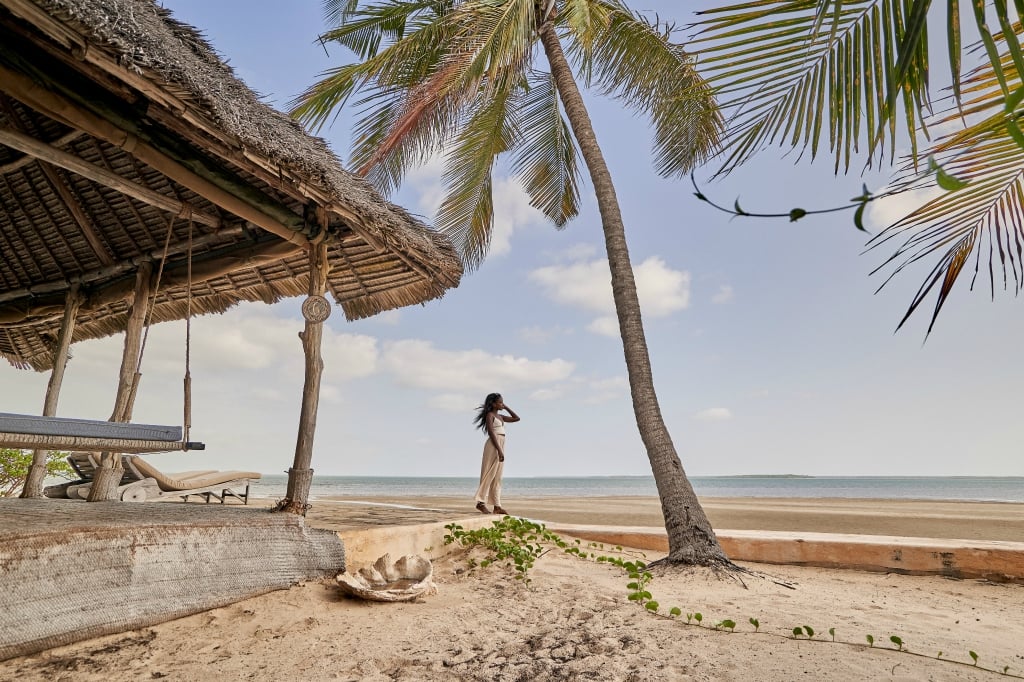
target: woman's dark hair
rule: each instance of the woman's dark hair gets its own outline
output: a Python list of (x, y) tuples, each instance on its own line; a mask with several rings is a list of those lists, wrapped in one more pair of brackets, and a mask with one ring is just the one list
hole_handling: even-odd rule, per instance
[(478, 413), (474, 420), (476, 427), (487, 433), (486, 422), (486, 415), (492, 411), (495, 405), (501, 398), (501, 394), (497, 393), (491, 393), (486, 396), (484, 403), (478, 407)]

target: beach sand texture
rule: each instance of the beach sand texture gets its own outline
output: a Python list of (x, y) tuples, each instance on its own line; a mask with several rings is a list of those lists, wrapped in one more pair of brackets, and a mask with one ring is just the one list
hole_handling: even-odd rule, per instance
[[(310, 583), (137, 631), (95, 639), (0, 663), (0, 679), (39, 680), (237, 679), (368, 680), (876, 680), (980, 680), (1009, 678), (971, 666), (970, 649), (978, 653), (979, 666), (1024, 675), (1024, 585), (783, 566), (744, 565), (771, 578), (718, 579), (699, 569), (657, 575), (648, 587), (664, 611), (677, 605), (686, 613), (702, 612), (704, 628), (645, 612), (627, 599), (626, 575), (618, 568), (549, 551), (536, 563), (527, 588), (500, 565), (469, 570), (465, 552), (436, 559), (434, 572), (438, 593), (411, 603), (380, 604), (342, 598), (334, 583)], [(918, 503), (932, 533), (953, 532), (976, 513), (973, 526), (990, 539), (1002, 539), (1000, 528), (1019, 533), (1024, 506)], [(618, 506), (649, 515), (649, 502), (632, 499), (547, 500), (531, 501), (508, 499), (509, 511), (544, 518), (533, 505), (548, 505), (546, 521), (604, 523)], [(773, 501), (788, 514), (816, 517), (814, 531), (847, 530), (848, 516), (885, 515), (889, 504), (836, 501)], [(751, 527), (770, 517), (752, 500), (707, 502), (710, 516), (717, 505), (740, 518), (746, 513)], [(346, 504), (319, 501), (309, 515), (312, 526), (341, 522)], [(372, 508), (380, 521), (416, 518), (416, 514), (397, 507)], [(795, 626), (812, 626), (814, 640), (791, 638)], [(707, 627), (727, 619), (737, 622), (735, 634)], [(909, 518), (905, 507), (900, 519), (879, 519), (886, 531)], [(910, 654), (896, 651), (889, 636), (901, 637)], [(416, 506), (414, 499), (388, 499), (389, 504)], [(867, 634), (875, 636), (875, 648), (867, 647)], [(633, 516), (619, 523), (643, 525)], [(756, 634), (748, 618), (761, 622)], [(840, 643), (831, 643), (830, 627)]]

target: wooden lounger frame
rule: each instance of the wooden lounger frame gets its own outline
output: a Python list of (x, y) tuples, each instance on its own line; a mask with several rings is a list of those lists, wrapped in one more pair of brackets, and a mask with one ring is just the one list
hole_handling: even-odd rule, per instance
[[(251, 479), (247, 478), (234, 479), (213, 485), (189, 489), (165, 491), (161, 489), (156, 479), (145, 476), (134, 466), (132, 455), (122, 455), (122, 465), (124, 473), (117, 489), (117, 499), (122, 501), (141, 502), (152, 499), (180, 497), (187, 502), (190, 496), (198, 496), (203, 498), (207, 504), (214, 498), (222, 504), (230, 497), (234, 497), (247, 506), (250, 492)], [(69, 497), (73, 499), (84, 498), (92, 484), (93, 473), (99, 464), (92, 453), (76, 453), (66, 459), (81, 479), (54, 486), (47, 487), (43, 493), (48, 497)], [(244, 493), (239, 491), (244, 487)]]

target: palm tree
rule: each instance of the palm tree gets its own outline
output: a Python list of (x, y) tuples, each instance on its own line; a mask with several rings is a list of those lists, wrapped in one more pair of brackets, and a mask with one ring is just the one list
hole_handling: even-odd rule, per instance
[[(671, 40), (671, 27), (634, 13), (618, 0), (383, 0), (361, 7), (358, 0), (325, 0), (328, 20), (335, 27), (322, 38), (340, 43), (355, 53), (359, 61), (330, 70), (294, 102), (294, 115), (317, 130), (356, 93), (362, 93), (353, 154), (354, 167), (385, 193), (395, 190), (408, 168), (444, 152), (446, 196), (437, 216), (438, 226), (454, 239), (468, 268), (477, 267), (487, 253), (493, 227), (492, 174), (497, 157), (509, 152), (512, 172), (520, 179), (533, 205), (559, 228), (578, 214), (581, 155), (593, 183), (601, 218), (636, 422), (651, 463), (661, 501), (671, 550), (665, 562), (731, 567), (687, 478), (661, 414), (654, 384), (623, 222), (613, 184), (577, 83), (577, 73), (584, 83), (650, 117), (654, 130), (655, 167), (663, 176), (683, 175), (714, 151), (722, 123), (713, 100), (686, 52)], [(548, 68), (538, 63), (543, 54)]]
[[(869, 165), (883, 162), (887, 144), (891, 163), (897, 142), (906, 139), (912, 149), (890, 186), (890, 193), (936, 185), (946, 191), (887, 228), (868, 242), (873, 248), (897, 242), (896, 251), (878, 269), (889, 273), (882, 286), (907, 267), (937, 252), (938, 259), (913, 299), (900, 327), (937, 287), (929, 333), (960, 274), (973, 263), (972, 289), (984, 254), (988, 255), (988, 277), (993, 296), (998, 285), (996, 270), (1002, 269), (1002, 286), (1019, 293), (1024, 282), (1024, 135), (1017, 121), (1024, 112), (1024, 55), (1019, 40), (1024, 4), (977, 0), (968, 6), (980, 41), (967, 55), (979, 64), (963, 75), (962, 23), (958, 0), (941, 3), (946, 15), (932, 17), (947, 27), (949, 92), (934, 98), (929, 85), (928, 18), (938, 13), (929, 0), (759, 0), (701, 11), (695, 37), (689, 44), (728, 119), (719, 173), (727, 173), (771, 144), (800, 150), (813, 158), (828, 139), (837, 172), (847, 170), (862, 151)], [(928, 128), (951, 132), (928, 140)]]

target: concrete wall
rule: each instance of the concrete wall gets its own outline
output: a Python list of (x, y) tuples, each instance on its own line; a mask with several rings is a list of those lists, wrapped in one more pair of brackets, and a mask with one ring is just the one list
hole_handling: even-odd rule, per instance
[[(736, 561), (776, 564), (800, 565), (919, 575), (941, 575), (958, 578), (986, 579), (995, 581), (1024, 583), (1024, 543), (860, 535), (761, 531), (719, 530), (715, 533), (727, 556)], [(549, 524), (548, 529), (560, 534), (598, 542), (664, 553), (669, 550), (665, 531), (649, 527), (607, 527), (561, 524)]]

